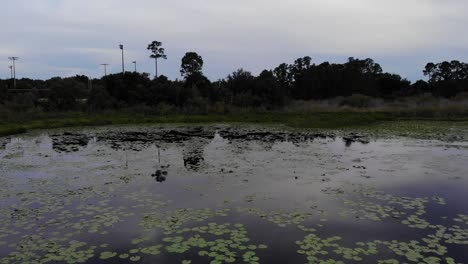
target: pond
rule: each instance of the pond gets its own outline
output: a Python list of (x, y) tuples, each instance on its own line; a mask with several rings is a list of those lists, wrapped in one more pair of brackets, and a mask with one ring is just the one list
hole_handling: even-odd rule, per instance
[(299, 263), (468, 263), (468, 143), (404, 138), (375, 138), (351, 133), (344, 135), (289, 130), (282, 127), (220, 126), (130, 126), (40, 131), (17, 137), (0, 139), (0, 263)]

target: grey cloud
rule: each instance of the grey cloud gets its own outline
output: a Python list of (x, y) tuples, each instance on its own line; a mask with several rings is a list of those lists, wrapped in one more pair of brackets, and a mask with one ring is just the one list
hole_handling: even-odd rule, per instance
[[(108, 62), (114, 64), (117, 71), (120, 58), (117, 45), (122, 42), (128, 49), (128, 61), (135, 60), (141, 61), (139, 69), (153, 73), (153, 65), (144, 47), (153, 40), (163, 41), (170, 59), (162, 64), (163, 72), (173, 78), (178, 77), (179, 61), (185, 51), (192, 50), (200, 52), (206, 60), (206, 74), (214, 79), (225, 77), (229, 72), (241, 67), (258, 71), (263, 68), (270, 68), (282, 62), (291, 62), (297, 56), (310, 55), (321, 58), (344, 58), (351, 56), (382, 58), (381, 64), (405, 76), (410, 73), (412, 78), (422, 77), (402, 70), (421, 66), (420, 60), (449, 59), (456, 55), (453, 50), (460, 51), (457, 59), (464, 60), (462, 53), (468, 51), (468, 37), (463, 26), (468, 24), (468, 5), (465, 0), (395, 0), (391, 1), (385, 0), (292, 0), (288, 1), (266, 0), (176, 0), (172, 1), (138, 0), (131, 1), (115, 0), (53, 0), (17, 0), (6, 3), (7, 14), (0, 17), (0, 23), (9, 25), (0, 37), (0, 67), (7, 67), (6, 53), (23, 57), (23, 75), (45, 78), (64, 73), (72, 75), (75, 69), (97, 76), (101, 74), (99, 63)], [(66, 61), (51, 60), (48, 56), (56, 56)], [(30, 67), (26, 65), (40, 65), (44, 67)], [(80, 59), (75, 67), (73, 62)], [(402, 58), (397, 63), (394, 58)]]

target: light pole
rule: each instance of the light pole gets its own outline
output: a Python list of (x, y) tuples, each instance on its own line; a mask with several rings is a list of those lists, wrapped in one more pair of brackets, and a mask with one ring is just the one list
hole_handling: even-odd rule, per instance
[(122, 51), (122, 73), (123, 75), (125, 71), (124, 64), (124, 48), (122, 44), (119, 45), (119, 46)]
[(88, 90), (91, 91), (92, 89), (92, 80), (90, 76), (88, 76)]
[(104, 75), (107, 76), (107, 66), (110, 65), (105, 63), (100, 65), (104, 66)]
[(132, 62), (134, 65), (134, 72), (137, 72), (137, 67), (136, 63), (138, 62), (134, 61)]
[(9, 67), (11, 75), (11, 79), (13, 79), (13, 66), (11, 65), (9, 65)]
[(14, 85), (14, 89), (16, 89), (16, 76), (15, 61), (19, 59), (19, 57), (8, 57), (10, 61), (11, 60), (13, 63), (12, 67), (13, 69), (13, 75)]

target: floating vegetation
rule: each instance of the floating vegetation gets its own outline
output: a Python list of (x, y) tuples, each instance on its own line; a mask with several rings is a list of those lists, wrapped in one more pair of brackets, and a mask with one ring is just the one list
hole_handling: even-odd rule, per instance
[[(182, 236), (167, 237), (162, 240), (170, 244), (164, 248), (170, 253), (185, 253), (193, 249), (197, 250), (199, 256), (211, 258), (211, 263), (233, 263), (242, 256), (244, 262), (251, 263), (256, 263), (260, 260), (254, 251), (257, 249), (265, 249), (268, 247), (263, 244), (257, 245), (249, 244), (250, 239), (244, 225), (240, 224), (233, 225), (228, 223), (224, 224), (209, 223), (208, 225), (196, 227), (181, 232), (182, 235), (191, 234), (187, 239)], [(223, 238), (212, 239), (208, 239), (214, 236)]]
[[(309, 234), (303, 240), (295, 242), (299, 247), (298, 253), (306, 256), (309, 263), (316, 263), (325, 261), (327, 263), (345, 263), (349, 261), (363, 262), (366, 263), (370, 262), (369, 256), (374, 256), (380, 254), (379, 252), (393, 251), (395, 255), (403, 257), (406, 261), (418, 263), (441, 263), (443, 257), (447, 252), (447, 247), (440, 245), (440, 238), (437, 234), (428, 236), (428, 238), (424, 238), (422, 242), (413, 240), (409, 242), (400, 242), (395, 240), (387, 241), (376, 240), (371, 242), (356, 242), (356, 248), (350, 248), (341, 246), (342, 238), (337, 236), (328, 238), (321, 238), (315, 234)], [(399, 263), (397, 259), (380, 260), (379, 263)], [(336, 255), (333, 259), (328, 258), (332, 255)], [(447, 257), (447, 262), (454, 259)]]
[[(362, 197), (352, 200), (343, 198), (344, 205), (361, 208), (356, 210), (352, 209), (348, 209), (339, 213), (342, 216), (346, 217), (352, 214), (358, 219), (360, 218), (375, 221), (380, 221), (386, 218), (393, 218), (398, 219), (406, 215), (408, 215), (401, 223), (411, 228), (426, 230), (432, 230), (432, 232), (420, 240), (412, 240), (409, 242), (404, 242), (395, 240), (387, 241), (377, 240), (370, 242), (357, 242), (356, 245), (361, 246), (367, 246), (367, 248), (348, 248), (340, 245), (341, 237), (337, 236), (323, 239), (317, 236), (314, 230), (311, 230), (313, 233), (306, 236), (304, 240), (295, 242), (300, 248), (297, 253), (306, 255), (309, 263), (325, 262), (338, 263), (345, 263), (350, 260), (360, 262), (364, 260), (364, 256), (375, 255), (379, 252), (378, 248), (386, 247), (386, 251), (390, 250), (396, 255), (403, 257), (407, 261), (419, 263), (441, 263), (448, 252), (447, 251), (447, 244), (453, 244), (468, 245), (468, 229), (455, 225), (448, 228), (441, 225), (434, 225), (421, 217), (426, 214), (425, 205), (431, 200), (440, 205), (445, 205), (443, 198), (420, 198), (398, 197), (374, 190), (362, 191), (358, 192)], [(459, 215), (453, 221), (467, 224), (468, 217), (464, 215)], [(386, 260), (381, 260), (377, 263), (400, 263), (400, 261), (395, 259), (390, 259)], [(326, 259), (332, 253), (341, 255), (340, 259)], [(386, 202), (393, 206), (383, 205), (367, 200), (374, 199), (380, 202)], [(447, 257), (445, 259), (447, 263), (456, 263), (453, 258)], [(401, 206), (400, 210), (395, 206)], [(345, 195), (344, 192), (338, 195)]]
[(460, 214), (459, 213), (455, 219), (454, 217), (454, 221), (456, 222), (463, 223), (466, 225), (468, 225), (468, 216), (466, 215)]
[(115, 257), (116, 255), (117, 257), (117, 253), (116, 252), (112, 252), (106, 251), (105, 252), (101, 252), (100, 257), (100, 259), (104, 260)]
[(180, 209), (175, 211), (163, 212), (157, 212), (150, 215), (145, 215), (140, 225), (147, 229), (161, 228), (165, 230), (165, 234), (180, 233), (187, 231), (187, 229), (180, 229), (181, 225), (191, 222), (202, 222), (208, 219), (213, 217), (218, 216), (226, 217), (230, 209), (222, 209), (214, 211), (208, 208), (203, 209)]
[(299, 247), (298, 253), (306, 256), (309, 263), (318, 263), (323, 261), (327, 263), (344, 263), (346, 262), (334, 260), (330, 258), (330, 252), (340, 256), (345, 260), (350, 260), (360, 262), (362, 262), (365, 256), (374, 255), (378, 253), (377, 248), (377, 244), (374, 242), (363, 243), (359, 242), (355, 244), (362, 247), (350, 248), (340, 246), (338, 242), (342, 240), (342, 238), (338, 236), (331, 237), (323, 239), (314, 234), (309, 234), (301, 241), (296, 241), (296, 243)]
[(386, 260), (378, 260), (378, 262), (376, 263), (381, 264), (399, 264), (400, 262), (398, 260), (394, 259), (388, 259)]
[(394, 206), (385, 206), (371, 202), (367, 202), (360, 200), (355, 201), (347, 199), (344, 199), (344, 204), (351, 207), (356, 207), (360, 209), (355, 209), (349, 208), (345, 209), (340, 212), (340, 215), (344, 217), (352, 216), (356, 218), (362, 219), (366, 219), (376, 221), (380, 221), (387, 218), (394, 218), (399, 219), (406, 214), (404, 213), (406, 212), (396, 211)]
[(440, 205), (446, 205), (446, 202), (444, 198), (438, 196), (434, 196), (433, 195), (432, 200), (436, 202)]
[(285, 227), (289, 225), (298, 225), (305, 221), (313, 216), (311, 213), (306, 213), (298, 211), (292, 212), (288, 212), (284, 210), (269, 211), (257, 208), (238, 208), (237, 211), (241, 213), (245, 213), (255, 215), (265, 220), (273, 223), (281, 227)]
[[(176, 236), (162, 238), (162, 244), (132, 249), (127, 253), (120, 254), (118, 258), (125, 259), (132, 261), (137, 261), (142, 258), (141, 254), (145, 255), (158, 255), (164, 252), (167, 254), (183, 254), (195, 250), (198, 256), (210, 258), (212, 263), (234, 263), (241, 257), (249, 263), (259, 262), (259, 257), (256, 255), (255, 250), (263, 250), (268, 248), (267, 245), (261, 244), (257, 245), (249, 243), (250, 239), (246, 228), (241, 224), (233, 224), (228, 223), (224, 224), (210, 223), (207, 225), (181, 229)], [(113, 258), (117, 256), (117, 252), (110, 252), (106, 251), (101, 253), (100, 259)], [(137, 244), (145, 242), (151, 242), (146, 238), (131, 240)], [(191, 260), (184, 260), (183, 263), (191, 263)]]
[[(462, 193), (449, 193), (441, 187), (428, 192), (411, 185), (409, 181), (393, 180), (403, 173), (398, 170), (403, 166), (410, 175), (440, 172), (432, 156), (421, 160), (417, 154), (424, 155), (427, 146), (411, 141), (404, 151), (382, 155), (386, 148), (401, 143), (392, 141), (381, 146), (366, 137), (354, 137), (369, 145), (359, 145), (348, 148), (334, 136), (302, 132), (285, 132), (225, 129), (220, 127), (214, 140), (210, 130), (189, 128), (181, 131), (166, 129), (151, 131), (103, 132), (93, 141), (83, 133), (58, 134), (50, 141), (45, 135), (43, 140), (52, 144), (49, 149), (40, 148), (37, 138), (28, 143), (22, 141), (7, 143), (0, 153), (0, 223), (0, 264), (27, 263), (213, 263), (275, 263), (277, 255), (287, 254), (289, 263), (311, 263), (450, 264), (467, 263), (468, 237), (468, 210), (452, 197), (467, 197)], [(466, 173), (464, 157), (468, 155), (468, 149), (459, 147), (453, 156), (443, 156), (446, 146), (436, 148), (443, 162), (451, 161), (456, 165), (439, 178), (461, 177), (452, 186), (466, 184), (460, 175)], [(155, 177), (170, 172), (170, 180), (161, 185), (149, 176), (156, 170)], [(154, 142), (165, 153), (155, 161)], [(129, 159), (122, 160), (122, 149), (127, 150)], [(365, 170), (370, 179), (363, 180), (361, 170)], [(406, 155), (408, 148), (416, 152), (420, 147), (423, 151)], [(418, 161), (411, 171), (412, 158)], [(408, 188), (394, 189), (404, 184)]]
[(5, 257), (0, 259), (0, 263), (4, 264), (13, 263), (28, 263), (32, 262), (43, 263), (54, 263), (58, 262), (67, 263), (84, 263), (94, 257), (96, 247), (92, 246), (86, 247), (88, 243), (74, 240), (68, 242), (67, 245), (61, 245), (53, 240), (46, 240), (37, 236), (31, 236), (19, 242), (18, 250)]

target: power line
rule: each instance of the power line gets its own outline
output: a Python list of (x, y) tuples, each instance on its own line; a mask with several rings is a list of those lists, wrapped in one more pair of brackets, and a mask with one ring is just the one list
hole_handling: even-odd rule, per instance
[(119, 47), (122, 51), (122, 73), (123, 75), (125, 71), (124, 64), (124, 47), (121, 43), (119, 46)]
[(104, 75), (107, 76), (107, 66), (110, 64), (105, 63), (100, 65), (104, 66)]
[(16, 76), (15, 61), (19, 59), (19, 57), (9, 57), (7, 58), (13, 62), (13, 73), (14, 87), (16, 90)]
[(88, 78), (88, 88), (90, 92), (92, 89), (92, 79), (89, 75)]

